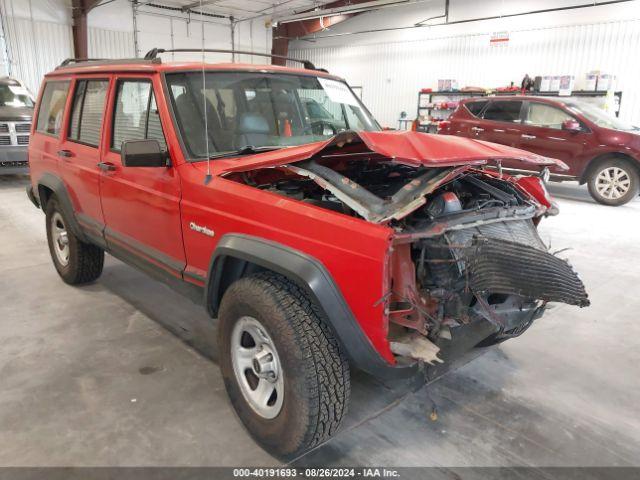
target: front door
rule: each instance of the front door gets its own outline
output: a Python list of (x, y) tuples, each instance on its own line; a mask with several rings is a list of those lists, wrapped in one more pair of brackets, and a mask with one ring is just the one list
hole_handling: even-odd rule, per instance
[(577, 162), (583, 155), (591, 134), (585, 126), (580, 132), (563, 130), (562, 125), (567, 120), (579, 121), (569, 113), (555, 106), (541, 102), (529, 101), (522, 129), (520, 148), (541, 155), (562, 160), (569, 165), (571, 171), (562, 173), (576, 175), (581, 171)]
[(102, 162), (104, 166), (101, 182), (102, 208), (106, 225), (105, 238), (110, 249), (151, 263), (173, 276), (180, 278), (185, 266), (185, 260), (180, 221), (180, 181), (175, 167), (123, 167), (120, 154), (122, 142), (130, 140), (156, 139), (165, 151), (167, 147), (154, 92), (160, 91), (160, 84), (156, 85), (150, 76), (120, 76), (115, 78), (115, 85), (109, 101), (110, 108), (106, 123), (109, 127)]
[(73, 86), (73, 97), (67, 123), (67, 129), (62, 139), (58, 153), (61, 176), (64, 180), (76, 213), (76, 217), (89, 236), (100, 243), (102, 237), (103, 219), (100, 201), (100, 171), (99, 167), (102, 126), (110, 80), (108, 76), (80, 77), (75, 80)]

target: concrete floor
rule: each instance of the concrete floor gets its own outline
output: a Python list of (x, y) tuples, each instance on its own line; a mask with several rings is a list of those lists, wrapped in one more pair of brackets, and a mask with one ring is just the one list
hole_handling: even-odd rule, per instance
[[(215, 360), (215, 327), (202, 310), (165, 287), (109, 256), (100, 281), (78, 289), (62, 284), (52, 266), (46, 244), (43, 215), (29, 203), (24, 193), (27, 177), (0, 177), (0, 466), (273, 465), (280, 463), (260, 449), (243, 429), (230, 408)], [(478, 466), (640, 466), (640, 324), (637, 313), (640, 309), (640, 201), (615, 209), (592, 203), (584, 189), (571, 184), (550, 187), (561, 203), (561, 216), (544, 221), (541, 231), (554, 250), (573, 247), (565, 253), (586, 283), (593, 305), (586, 309), (558, 305), (521, 337), (508, 342), (457, 371), (414, 393), (406, 383), (383, 384), (363, 375), (355, 375), (350, 412), (342, 430), (334, 439), (295, 462), (299, 465)], [(438, 406), (439, 418), (434, 422), (427, 419), (428, 393)]]

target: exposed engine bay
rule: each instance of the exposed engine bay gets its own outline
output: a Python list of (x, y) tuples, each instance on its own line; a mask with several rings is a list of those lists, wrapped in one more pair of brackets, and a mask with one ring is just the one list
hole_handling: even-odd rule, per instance
[(536, 223), (549, 211), (513, 178), (469, 165), (433, 167), (417, 166), (373, 152), (334, 152), (294, 163), (228, 174), (227, 178), (263, 190), (329, 210), (391, 227), (395, 233), (390, 259), (390, 289), (382, 299), (390, 322), (389, 335), (392, 351), (399, 357), (409, 357), (430, 363), (441, 361), (437, 354), (443, 341), (451, 340), (455, 330), (481, 322), (490, 324), (493, 332), (484, 340), (487, 345), (521, 334), (541, 315), (549, 302), (561, 302), (582, 307), (590, 305), (584, 286), (567, 262), (550, 253), (537, 232)]

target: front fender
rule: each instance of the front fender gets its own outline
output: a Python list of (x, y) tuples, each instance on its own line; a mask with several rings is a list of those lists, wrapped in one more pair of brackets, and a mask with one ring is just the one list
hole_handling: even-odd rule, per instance
[[(226, 234), (219, 242), (211, 258), (205, 289), (205, 304), (211, 316), (217, 316), (220, 301), (226, 289), (232, 282), (246, 274), (246, 266), (250, 264), (282, 274), (305, 290), (311, 299), (321, 308), (324, 317), (343, 347), (345, 353), (356, 367), (377, 377), (386, 378), (408, 377), (418, 372), (417, 364), (406, 366), (394, 366), (385, 361), (375, 349), (361, 328), (332, 277), (323, 264), (313, 257), (284, 245), (244, 234)], [(241, 261), (243, 265), (238, 265), (237, 259)]]

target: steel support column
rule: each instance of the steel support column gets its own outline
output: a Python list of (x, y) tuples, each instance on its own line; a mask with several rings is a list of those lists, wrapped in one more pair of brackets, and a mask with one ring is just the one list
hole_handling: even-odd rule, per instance
[(88, 58), (88, 38), (87, 15), (91, 9), (95, 7), (99, 2), (101, 0), (72, 0), (72, 16), (73, 22), (72, 31), (73, 35), (74, 55), (75, 58)]

